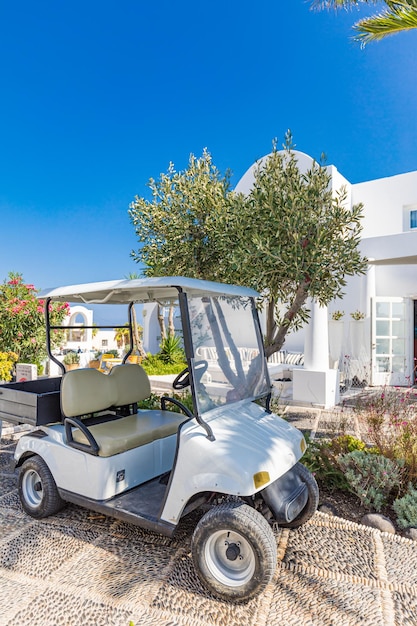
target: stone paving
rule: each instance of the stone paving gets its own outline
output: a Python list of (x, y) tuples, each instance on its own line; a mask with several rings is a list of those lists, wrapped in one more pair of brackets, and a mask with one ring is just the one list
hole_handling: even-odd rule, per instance
[[(417, 626), (417, 547), (413, 541), (317, 512), (305, 526), (297, 530), (277, 529), (278, 563), (274, 579), (263, 594), (246, 604), (234, 605), (213, 599), (201, 585), (194, 572), (190, 552), (190, 541), (197, 513), (183, 520), (174, 538), (169, 539), (71, 505), (53, 517), (37, 521), (25, 515), (20, 506), (17, 491), (17, 473), (10, 468), (15, 442), (5, 427), (0, 448), (0, 626), (129, 626), (130, 621), (136, 626), (282, 626)], [(326, 423), (326, 416), (317, 411), (301, 412), (291, 409), (286, 416), (304, 430), (317, 430), (321, 419)]]

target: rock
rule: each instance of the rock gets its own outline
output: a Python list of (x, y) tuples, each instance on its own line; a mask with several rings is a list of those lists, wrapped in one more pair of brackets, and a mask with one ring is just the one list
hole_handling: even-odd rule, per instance
[(417, 528), (413, 527), (411, 527), (406, 529), (404, 535), (409, 539), (414, 540), (412, 541), (417, 541)]
[(333, 504), (330, 503), (325, 501), (318, 508), (319, 511), (328, 515), (334, 516), (338, 516), (338, 512), (336, 508)]
[(381, 514), (374, 514), (367, 514), (362, 517), (360, 521), (361, 524), (380, 530), (382, 532), (387, 532), (395, 535), (395, 528), (393, 524), (390, 519)]

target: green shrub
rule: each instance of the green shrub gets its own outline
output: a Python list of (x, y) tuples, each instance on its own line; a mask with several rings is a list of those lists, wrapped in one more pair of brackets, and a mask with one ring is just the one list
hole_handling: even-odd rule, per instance
[(417, 481), (417, 405), (410, 401), (411, 390), (404, 392), (391, 387), (384, 387), (381, 391), (365, 398), (360, 400), (354, 407), (361, 427), (367, 438), (379, 451), (383, 455), (392, 460), (403, 460), (405, 464), (404, 475), (404, 484)]
[(303, 464), (315, 475), (316, 479), (322, 482), (331, 489), (337, 489), (348, 490), (349, 486), (338, 464), (337, 459), (339, 452), (335, 452), (332, 446), (332, 442), (327, 440), (311, 440), (307, 434), (304, 435), (307, 443), (307, 449), (302, 460)]
[(12, 379), (12, 372), (14, 365), (18, 359), (18, 354), (14, 352), (0, 352), (0, 381), (10, 382)]
[(316, 478), (321, 481), (328, 487), (332, 489), (341, 489), (347, 491), (351, 490), (343, 471), (339, 464), (339, 456), (357, 450), (366, 450), (366, 444), (362, 441), (350, 435), (341, 435), (331, 440), (324, 440), (316, 439), (311, 441), (307, 434), (305, 437), (308, 445), (307, 450), (303, 458), (303, 463), (314, 473)]
[(417, 527), (417, 489), (409, 482), (407, 491), (404, 496), (394, 501), (393, 508), (397, 517), (397, 522), (400, 528)]
[(63, 361), (64, 364), (67, 365), (79, 364), (80, 362), (80, 355), (74, 351), (70, 351), (64, 356)]
[(382, 507), (387, 504), (390, 494), (395, 490), (399, 491), (402, 483), (403, 471), (400, 461), (394, 461), (384, 456), (376, 454), (370, 454), (363, 450), (356, 450), (339, 456), (338, 463), (344, 474), (350, 489), (361, 501), (366, 508), (381, 511)]
[(183, 363), (185, 360), (185, 356), (184, 351), (182, 347), (182, 340), (180, 336), (176, 335), (170, 335), (164, 339), (161, 343), (160, 347), (160, 351), (158, 355), (162, 361), (166, 363), (173, 364), (180, 362)]
[(141, 366), (144, 368), (148, 375), (161, 375), (178, 374), (187, 366), (187, 362), (181, 361), (172, 363), (168, 363), (161, 359), (161, 355), (154, 355), (148, 354), (146, 358), (141, 362)]
[[(161, 409), (161, 397), (155, 393), (152, 392), (150, 397), (138, 403), (138, 409), (157, 410)], [(191, 393), (187, 392), (183, 394), (162, 394), (165, 396), (172, 397), (180, 402), (193, 413), (193, 402), (192, 398)], [(174, 412), (179, 412), (180, 410), (177, 406), (172, 403), (166, 403), (166, 410)]]

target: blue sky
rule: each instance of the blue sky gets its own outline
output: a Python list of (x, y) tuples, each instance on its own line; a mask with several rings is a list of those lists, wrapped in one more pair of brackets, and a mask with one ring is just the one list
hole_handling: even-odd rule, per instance
[(11, 271), (22, 272), (26, 281), (42, 288), (64, 284), (121, 278), (139, 268), (129, 256), (137, 241), (126, 211), (136, 195), (147, 195), (146, 181), (166, 170), (171, 160), (179, 170), (187, 165), (190, 152), (199, 155), (207, 146), (220, 170), (232, 169), (235, 184), (255, 160), (270, 151), (272, 138), (282, 140), (287, 127), (292, 130), (297, 148), (317, 158), (325, 151), (328, 161), (353, 183), (417, 170), (417, 32), (401, 34), (362, 49), (352, 41), (351, 25), (364, 11), (312, 12), (305, 0), (212, 1), (208, 3), (128, 0), (116, 1), (0, 0), (0, 281)]

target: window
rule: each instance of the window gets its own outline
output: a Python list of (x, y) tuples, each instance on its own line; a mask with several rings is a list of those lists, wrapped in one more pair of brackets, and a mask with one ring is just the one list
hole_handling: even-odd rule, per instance
[(413, 230), (417, 230), (417, 204), (410, 204), (408, 205), (403, 205), (403, 232), (408, 232)]
[(108, 347), (108, 340), (102, 340), (101, 343), (103, 348), (106, 347)]

